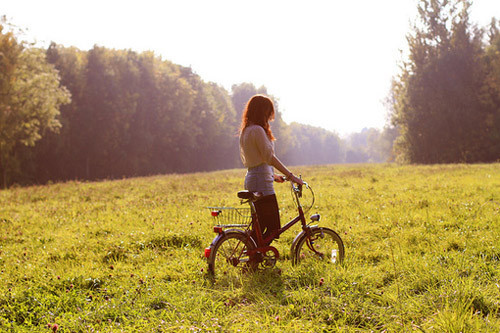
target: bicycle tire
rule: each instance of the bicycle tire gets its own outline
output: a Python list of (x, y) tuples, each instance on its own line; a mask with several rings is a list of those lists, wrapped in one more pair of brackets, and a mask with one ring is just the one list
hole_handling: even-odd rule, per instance
[(305, 232), (298, 241), (293, 251), (293, 263), (296, 264), (310, 260), (329, 262), (335, 264), (339, 264), (343, 262), (345, 254), (343, 242), (339, 235), (331, 229), (323, 227), (311, 228), (309, 236)]
[(252, 241), (244, 232), (235, 230), (225, 232), (214, 245), (208, 259), (208, 265), (209, 273), (216, 277), (238, 274), (242, 272), (251, 270), (255, 268), (255, 264), (251, 263), (247, 251), (256, 248)]

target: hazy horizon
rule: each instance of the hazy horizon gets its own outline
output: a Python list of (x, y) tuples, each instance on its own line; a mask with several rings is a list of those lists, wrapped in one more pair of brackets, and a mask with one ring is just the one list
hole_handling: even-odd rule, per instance
[[(54, 0), (42, 2), (27, 0), (4, 3), (3, 12), (9, 22), (27, 31), (27, 37), (38, 41), (39, 45), (47, 46), (52, 41), (65, 46), (74, 46), (87, 51), (95, 45), (119, 49), (130, 49), (140, 52), (148, 50), (174, 63), (189, 67), (205, 81), (215, 82), (230, 91), (232, 85), (246, 82), (266, 86), (269, 93), (278, 99), (283, 118), (288, 123), (296, 122), (324, 128), (343, 136), (369, 127), (382, 128), (386, 123), (387, 111), (383, 103), (389, 92), (392, 77), (398, 73), (398, 65), (406, 48), (406, 36), (410, 29), (410, 22), (416, 19), (417, 0), (389, 0), (382, 2), (360, 1), (338, 4), (319, 1), (310, 2), (305, 6), (298, 2), (283, 1), (243, 3), (225, 0), (207, 2), (196, 0), (171, 3), (158, 3), (154, 1), (143, 1), (138, 5), (132, 1), (89, 1), (84, 4)], [(475, 0), (471, 10), (471, 21), (483, 27), (494, 17), (500, 17), (500, 3), (487, 0)]]

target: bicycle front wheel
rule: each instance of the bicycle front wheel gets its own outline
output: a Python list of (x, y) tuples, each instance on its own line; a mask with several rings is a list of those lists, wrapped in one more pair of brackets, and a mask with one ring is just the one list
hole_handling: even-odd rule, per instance
[(334, 231), (328, 228), (320, 227), (312, 228), (308, 236), (306, 232), (299, 240), (293, 252), (293, 263), (296, 264), (312, 260), (326, 262), (324, 263), (339, 264), (344, 260), (344, 247), (343, 242), (339, 235)]
[(255, 247), (250, 238), (242, 232), (238, 231), (228, 231), (217, 241), (212, 250), (208, 261), (209, 267), (209, 272), (216, 277), (231, 276), (235, 276), (241, 273), (241, 272), (250, 270), (253, 266), (248, 255), (248, 251), (254, 249)]

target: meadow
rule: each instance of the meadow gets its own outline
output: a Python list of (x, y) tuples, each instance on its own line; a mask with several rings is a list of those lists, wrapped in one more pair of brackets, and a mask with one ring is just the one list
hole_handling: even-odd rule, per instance
[[(186, 331), (367, 332), (500, 332), (500, 164), (412, 166), (387, 165), (366, 165), (294, 167), (291, 171), (301, 175), (313, 187), (317, 200), (309, 213), (321, 213), (320, 224), (336, 230), (344, 240), (346, 257), (342, 266), (306, 265), (291, 266), (289, 248), (300, 227), (295, 225), (275, 243), (282, 256), (274, 269), (243, 274), (235, 281), (214, 281), (208, 275), (203, 251), (215, 236), (212, 229), (214, 223), (207, 206), (240, 206), (235, 193), (242, 188), (244, 169), (180, 175), (169, 175), (96, 182), (71, 182), (2, 190), (0, 196), (0, 331), (11, 332), (171, 332)], [(294, 208), (287, 184), (276, 184), (283, 222), (294, 215)]]

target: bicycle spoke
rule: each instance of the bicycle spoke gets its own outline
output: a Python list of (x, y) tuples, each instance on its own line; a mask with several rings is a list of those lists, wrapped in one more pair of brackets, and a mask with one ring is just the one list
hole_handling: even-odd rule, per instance
[(249, 248), (249, 240), (245, 234), (238, 232), (228, 232), (220, 241), (214, 249), (214, 253), (211, 257), (210, 265), (212, 272), (219, 276), (232, 276), (236, 273), (241, 273), (242, 270), (246, 268), (249, 261), (247, 251)]
[[(243, 262), (240, 259), (243, 254), (243, 249), (241, 252), (240, 251), (238, 256), (235, 255), (238, 253), (238, 249), (242, 243), (241, 241), (238, 241), (236, 245), (232, 247), (232, 244), (227, 244), (227, 246), (223, 252), (222, 255), (226, 260), (226, 261), (236, 267), (235, 263)], [(228, 255), (227, 252), (231, 252)], [(236, 261), (232, 262), (234, 261), (232, 260), (238, 260)]]

